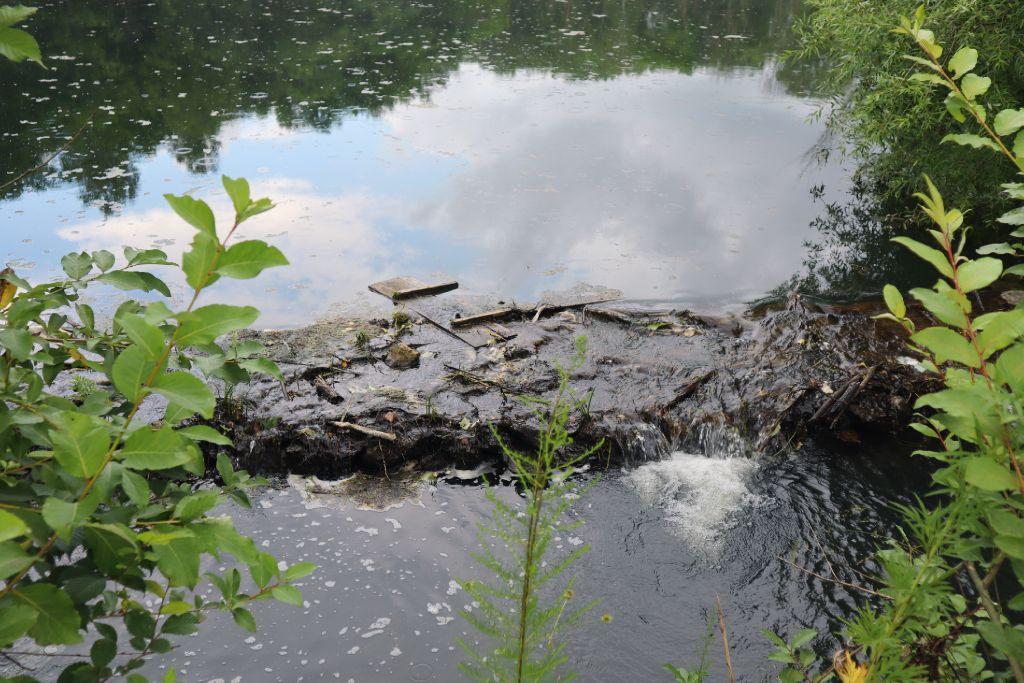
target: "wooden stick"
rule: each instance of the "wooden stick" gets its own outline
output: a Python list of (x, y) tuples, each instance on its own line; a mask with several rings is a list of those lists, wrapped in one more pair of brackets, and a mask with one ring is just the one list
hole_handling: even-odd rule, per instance
[(348, 429), (362, 433), (369, 436), (386, 440), (393, 442), (397, 440), (397, 436), (391, 433), (385, 432), (349, 422), (341, 421), (332, 423), (336, 426), (343, 429)]
[(722, 638), (726, 665), (729, 683), (734, 683), (734, 677), (727, 631), (723, 610), (721, 604), (719, 595), (716, 592), (716, 607), (719, 621), (719, 625)]

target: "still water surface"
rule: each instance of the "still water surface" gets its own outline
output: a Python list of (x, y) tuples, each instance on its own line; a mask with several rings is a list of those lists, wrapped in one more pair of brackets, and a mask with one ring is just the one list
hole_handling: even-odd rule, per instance
[(260, 301), (265, 326), (296, 325), (318, 316), (370, 306), (367, 283), (399, 274), (455, 276), (467, 290), (524, 298), (584, 281), (619, 288), (630, 297), (709, 304), (734, 303), (766, 294), (799, 273), (824, 200), (843, 198), (849, 181), (837, 163), (818, 163), (824, 128), (807, 120), (820, 104), (812, 96), (815, 70), (807, 65), (780, 66), (779, 53), (791, 44), (790, 26), (802, 8), (797, 0), (517, 2), (446, 0), (430, 3), (305, 0), (44, 3), (33, 25), (51, 70), (0, 64), (0, 83), (15, 93), (0, 110), (0, 174), (12, 177), (52, 151), (94, 111), (96, 123), (43, 173), (0, 192), (1, 259), (34, 278), (53, 272), (59, 256), (68, 250), (157, 246), (178, 257), (193, 230), (171, 214), (160, 195), (187, 192), (209, 200), (226, 220), (228, 206), (218, 174), (250, 177), (256, 194), (272, 196), (279, 208), (245, 226), (245, 236), (279, 244), (294, 265), (250, 283), (219, 287), (223, 301)]
[[(579, 477), (579, 484), (591, 486), (576, 503), (572, 516), (585, 524), (556, 538), (557, 553), (565, 553), (587, 543), (592, 549), (576, 566), (578, 601), (600, 598), (602, 603), (571, 637), (571, 656), (581, 680), (598, 682), (669, 681), (663, 663), (696, 665), (718, 593), (726, 613), (737, 681), (774, 681), (777, 666), (765, 659), (772, 649), (760, 630), (768, 627), (791, 635), (803, 627), (835, 630), (862, 597), (798, 571), (782, 559), (829, 577), (831, 561), (842, 580), (861, 583), (855, 571), (873, 571), (864, 562), (874, 544), (888, 533), (896, 517), (888, 503), (908, 500), (923, 481), (905, 468), (906, 454), (887, 450), (828, 454), (811, 445), (802, 455), (750, 459), (721, 452), (674, 453), (661, 460)], [(265, 602), (254, 609), (261, 630), (252, 636), (236, 628), (227, 616), (215, 615), (197, 637), (182, 639), (178, 649), (148, 667), (153, 674), (172, 665), (189, 680), (294, 681), (464, 681), (456, 666), (464, 658), (454, 639), (477, 637), (458, 614), (470, 602), (456, 580), (482, 576), (467, 553), (478, 548), (474, 528), (490, 510), (479, 483), (450, 478), (423, 488), (419, 496), (385, 512), (357, 508), (352, 502), (326, 496), (304, 497), (293, 487), (267, 491), (250, 511), (235, 511), (236, 526), (289, 563), (311, 560), (321, 568), (303, 584), (304, 610)], [(724, 676), (719, 642), (710, 644), (711, 681)], [(825, 636), (815, 643), (828, 658), (840, 644)], [(506, 501), (514, 500), (514, 488), (505, 484), (497, 490)], [(598, 619), (604, 612), (613, 616), (611, 624)]]

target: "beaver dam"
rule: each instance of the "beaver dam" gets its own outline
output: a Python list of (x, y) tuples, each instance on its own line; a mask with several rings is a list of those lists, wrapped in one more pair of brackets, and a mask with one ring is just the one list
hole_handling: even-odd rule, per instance
[(536, 416), (524, 397), (552, 398), (558, 383), (558, 367), (574, 357), (577, 338), (587, 339), (586, 363), (570, 378), (575, 394), (588, 397), (586, 409), (572, 426), (575, 449), (584, 450), (600, 441), (606, 445), (594, 457), (605, 464), (630, 464), (655, 459), (694, 441), (702, 430), (722, 428), (742, 435), (751, 454), (784, 450), (813, 436), (854, 443), (899, 431), (910, 416), (913, 399), (929, 385), (914, 361), (901, 355), (904, 340), (895, 327), (851, 308), (819, 306), (798, 296), (738, 315), (715, 317), (618, 301), (588, 304), (582, 301), (620, 298), (605, 288), (583, 288), (523, 307), (510, 302), (463, 299), (451, 294), (400, 301), (388, 320), (336, 320), (300, 329), (256, 333), (289, 381), (258, 380), (240, 389), (225, 417), (234, 428), (241, 464), (266, 471), (338, 476), (361, 472), (385, 474), (450, 467), (472, 469), (499, 455), (494, 430), (515, 445), (535, 442)]

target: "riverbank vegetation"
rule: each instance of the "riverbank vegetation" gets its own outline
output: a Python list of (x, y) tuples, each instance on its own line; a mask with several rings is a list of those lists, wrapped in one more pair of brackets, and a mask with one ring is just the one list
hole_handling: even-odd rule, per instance
[[(841, 681), (935, 681), (1005, 679), (1024, 681), (1024, 631), (1019, 614), (1024, 610), (1024, 476), (1021, 461), (1024, 444), (1024, 308), (985, 311), (978, 293), (1019, 283), (1024, 232), (1024, 182), (1007, 182), (1000, 187), (1013, 208), (996, 219), (1006, 240), (983, 245), (972, 259), (966, 246), (969, 227), (966, 212), (948, 206), (936, 182), (925, 176), (926, 191), (915, 194), (930, 225), (928, 241), (901, 235), (893, 240), (930, 265), (940, 278), (932, 288), (912, 288), (909, 293), (926, 315), (912, 313), (898, 289), (886, 286), (887, 318), (903, 326), (924, 370), (941, 376), (945, 387), (918, 399), (921, 421), (910, 425), (930, 442), (915, 454), (939, 463), (930, 499), (904, 508), (904, 533), (876, 555), (882, 571), (877, 584), (864, 589), (875, 599), (850, 621), (843, 639), (848, 648), (827, 667), (792, 655), (792, 648), (780, 640), (780, 658), (788, 664), (781, 676), (783, 681), (827, 680), (834, 675)], [(922, 5), (911, 18), (902, 18), (895, 34), (910, 37), (919, 51), (903, 58), (917, 69), (903, 80), (943, 94), (941, 104), (929, 91), (907, 112), (938, 120), (935, 110), (944, 106), (952, 122), (926, 125), (926, 132), (947, 131), (941, 142), (983, 154), (971, 167), (988, 179), (1024, 174), (1024, 109), (1002, 106), (1012, 88), (999, 83), (998, 70), (1012, 67), (1019, 54), (1019, 35), (985, 34), (992, 53), (972, 47), (966, 40), (951, 50), (942, 46)], [(994, 4), (989, 11), (1020, 12), (1020, 5)], [(948, 13), (937, 24), (958, 20), (958, 13)], [(977, 25), (969, 23), (956, 39), (963, 39)]]
[[(796, 25), (798, 46), (789, 52), (790, 58), (819, 60), (826, 65), (819, 91), (829, 99), (822, 110), (836, 141), (855, 161), (860, 184), (875, 198), (878, 208), (892, 222), (905, 220), (921, 226), (921, 219), (907, 198), (918, 188), (921, 174), (928, 173), (954, 204), (971, 207), (975, 215), (989, 220), (1007, 208), (1007, 198), (991, 189), (1013, 178), (1013, 168), (986, 163), (978, 150), (935, 142), (958, 130), (959, 121), (935, 116), (932, 102), (926, 97), (928, 83), (906, 78), (908, 65), (902, 44), (891, 30), (903, 16), (912, 15), (919, 0), (809, 0), (807, 14)], [(1024, 52), (1020, 43), (1024, 30), (1024, 4), (1013, 0), (933, 0), (927, 4), (933, 30), (958, 45), (971, 45), (982, 54), (993, 85), (987, 95), (989, 105), (998, 110), (1024, 101)]]
[[(223, 348), (215, 340), (255, 322), (259, 313), (254, 307), (199, 303), (202, 293), (220, 278), (251, 279), (267, 268), (288, 263), (277, 249), (257, 240), (230, 242), (239, 224), (271, 208), (269, 199), (251, 199), (246, 180), (223, 178), (236, 212), (231, 227), (218, 233), (212, 211), (202, 200), (167, 194), (172, 209), (197, 230), (191, 249), (184, 254), (180, 270), (192, 293), (188, 305), (176, 310), (168, 305), (169, 287), (148, 269), (174, 266), (162, 250), (125, 248), (122, 261), (107, 251), (70, 253), (61, 260), (65, 278), (33, 285), (9, 269), (0, 272), (0, 647), (6, 657), (47, 655), (46, 646), (82, 646), (81, 653), (58, 652), (63, 668), (59, 681), (147, 680), (137, 672), (150, 656), (170, 651), (173, 637), (194, 634), (210, 610), (226, 610), (244, 630), (256, 630), (250, 604), (270, 598), (301, 607), (304, 601), (294, 582), (314, 571), (308, 562), (286, 566), (236, 531), (229, 517), (210, 514), (229, 499), (248, 507), (248, 490), (265, 482), (235, 467), (226, 454), (212, 455), (231, 441), (205, 422), (214, 416), (217, 402), (212, 385), (242, 380), (252, 372), (280, 375), (275, 365), (248, 342)], [(124, 300), (106, 324), (83, 299), (84, 290), (99, 287), (141, 292), (144, 298)], [(237, 565), (202, 574), (220, 593), (211, 599), (198, 592), (202, 570), (230, 556)], [(20, 652), (23, 637), (39, 648)], [(248, 567), (249, 580), (244, 581), (238, 566)], [(4, 680), (36, 680), (23, 675)], [(216, 460), (208, 475), (207, 457)], [(163, 680), (174, 681), (173, 669)]]

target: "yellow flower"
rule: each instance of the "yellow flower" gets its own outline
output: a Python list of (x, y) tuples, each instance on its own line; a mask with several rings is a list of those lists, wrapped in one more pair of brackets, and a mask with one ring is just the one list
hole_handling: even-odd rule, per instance
[(566, 589), (563, 594), (563, 598), (566, 602), (567, 601), (571, 600), (574, 596), (574, 592), (570, 589)]
[(606, 614), (601, 615), (601, 618), (602, 622), (607, 623), (611, 623), (613, 618), (611, 614)]
[(841, 683), (866, 683), (869, 671), (867, 666), (856, 662), (852, 657), (849, 651), (844, 651), (842, 654), (843, 659), (836, 662), (836, 673)]

